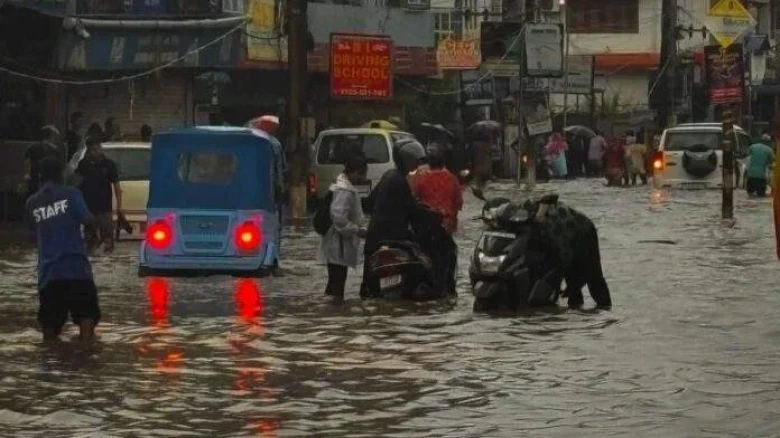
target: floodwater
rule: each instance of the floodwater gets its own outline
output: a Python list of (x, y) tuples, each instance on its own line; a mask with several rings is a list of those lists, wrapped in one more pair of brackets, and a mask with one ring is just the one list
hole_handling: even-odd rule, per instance
[[(93, 260), (105, 317), (99, 329), (101, 342), (88, 350), (71, 343), (50, 350), (41, 347), (35, 320), (35, 251), (22, 247), (5, 248), (0, 256), (0, 436), (159, 437), (261, 436), (434, 437), (764, 437), (780, 435), (780, 317), (780, 267), (775, 255), (770, 202), (737, 196), (736, 226), (721, 223), (719, 192), (652, 192), (645, 188), (611, 189), (592, 179), (545, 185), (561, 194), (563, 200), (592, 216), (600, 229), (603, 262), (615, 305), (611, 312), (561, 311), (498, 318), (473, 314), (464, 276), (456, 303), (399, 306), (357, 299), (357, 276), (351, 273), (349, 299), (343, 308), (332, 307), (323, 294), (326, 271), (312, 262), (318, 241), (315, 233), (290, 231), (285, 240), (285, 276), (256, 282), (222, 278), (174, 280), (141, 280), (136, 277), (136, 243), (123, 243), (114, 255)], [(461, 274), (466, 274), (467, 259), (481, 226), (474, 218), (481, 204), (469, 196), (460, 234)], [(65, 339), (75, 336), (72, 326)], [(509, 185), (497, 189), (509, 194)]]

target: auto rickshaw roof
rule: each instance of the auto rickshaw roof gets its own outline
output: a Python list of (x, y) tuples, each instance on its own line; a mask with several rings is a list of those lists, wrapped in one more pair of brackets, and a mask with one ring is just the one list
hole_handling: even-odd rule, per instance
[[(255, 139), (260, 138), (270, 142), (270, 136), (263, 131), (243, 127), (225, 126), (197, 126), (195, 127), (187, 128), (156, 134), (153, 141), (156, 144), (163, 140), (162, 143), (166, 143), (166, 141), (177, 137), (188, 136), (211, 136), (225, 138), (229, 137), (247, 139)], [(228, 147), (232, 145), (231, 143), (224, 143), (224, 146)]]

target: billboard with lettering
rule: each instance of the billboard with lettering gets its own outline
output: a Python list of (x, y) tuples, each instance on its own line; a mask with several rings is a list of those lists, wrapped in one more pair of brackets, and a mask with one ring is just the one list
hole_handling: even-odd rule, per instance
[(458, 40), (450, 38), (444, 38), (438, 42), (437, 51), (437, 63), (439, 68), (443, 70), (469, 70), (478, 68), (481, 63), (480, 45), (478, 39), (464, 40)]
[(330, 47), (330, 93), (332, 98), (380, 100), (393, 98), (393, 43), (390, 37), (384, 36), (357, 35), (351, 34), (331, 34)]
[(91, 36), (87, 40), (71, 34), (65, 34), (58, 39), (58, 68), (64, 70), (133, 70), (144, 69), (169, 63), (178, 60), (175, 67), (203, 67), (234, 66), (238, 63), (240, 46), (240, 33), (236, 32), (214, 44), (204, 47), (209, 42), (214, 40), (224, 34), (225, 29), (181, 30), (150, 32), (144, 31), (108, 30), (90, 29)]

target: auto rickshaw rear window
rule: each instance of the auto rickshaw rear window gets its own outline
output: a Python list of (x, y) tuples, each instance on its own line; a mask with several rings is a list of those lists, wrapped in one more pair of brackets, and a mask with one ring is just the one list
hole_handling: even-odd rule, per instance
[(227, 185), (231, 183), (236, 175), (237, 165), (237, 160), (235, 155), (229, 153), (219, 152), (187, 152), (178, 155), (178, 177), (183, 181), (198, 184), (223, 185)]
[(317, 153), (317, 162), (320, 164), (344, 164), (346, 157), (352, 154), (362, 152), (369, 164), (380, 164), (389, 162), (390, 158), (386, 139), (383, 135), (377, 134), (331, 134), (323, 137), (320, 143), (319, 149)]

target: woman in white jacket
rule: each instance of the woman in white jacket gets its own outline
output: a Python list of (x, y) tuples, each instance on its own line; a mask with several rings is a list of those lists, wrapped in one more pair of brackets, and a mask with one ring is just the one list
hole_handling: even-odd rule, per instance
[(333, 225), (323, 237), (318, 256), (319, 262), (327, 264), (328, 276), (328, 283), (324, 294), (334, 297), (334, 302), (343, 302), (348, 267), (354, 268), (362, 263), (362, 252), (360, 248), (360, 241), (363, 233), (360, 224), (363, 219), (363, 215), (360, 196), (353, 184), (366, 179), (367, 165), (366, 160), (361, 156), (352, 156), (347, 159), (343, 173), (338, 176), (336, 182), (330, 186), (330, 190), (333, 194), (330, 206), (330, 214)]

